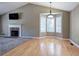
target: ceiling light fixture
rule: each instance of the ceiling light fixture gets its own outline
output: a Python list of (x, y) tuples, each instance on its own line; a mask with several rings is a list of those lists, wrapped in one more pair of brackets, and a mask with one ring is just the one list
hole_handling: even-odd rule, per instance
[(47, 15), (48, 18), (53, 18), (54, 17), (51, 10), (51, 3), (53, 2), (50, 2), (50, 14)]

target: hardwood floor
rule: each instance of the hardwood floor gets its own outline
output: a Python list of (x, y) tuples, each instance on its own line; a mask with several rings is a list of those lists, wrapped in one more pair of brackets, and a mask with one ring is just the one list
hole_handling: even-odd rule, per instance
[(68, 40), (65, 40), (60, 38), (52, 37), (54, 38), (50, 37), (46, 37), (44, 38), (38, 38), (31, 40), (28, 41), (24, 43), (13, 49), (5, 54), (3, 55), (10, 56), (73, 56), (71, 55), (75, 56), (79, 56), (79, 48), (78, 48), (73, 45), (72, 46)]

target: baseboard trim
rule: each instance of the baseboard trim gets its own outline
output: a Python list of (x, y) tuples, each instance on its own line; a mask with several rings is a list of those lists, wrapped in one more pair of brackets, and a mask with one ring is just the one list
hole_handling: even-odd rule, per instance
[(74, 42), (75, 41), (70, 40), (69, 41), (75, 45), (75, 46), (79, 48), (79, 45)]
[(32, 38), (32, 36), (20, 36), (23, 38)]
[(31, 37), (34, 39), (39, 39), (44, 38), (46, 37)]

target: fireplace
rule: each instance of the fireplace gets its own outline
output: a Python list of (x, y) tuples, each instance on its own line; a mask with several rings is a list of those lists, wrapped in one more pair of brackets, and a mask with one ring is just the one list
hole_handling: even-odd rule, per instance
[(12, 37), (21, 37), (21, 25), (9, 25), (9, 36)]
[(11, 35), (9, 36), (15, 37), (19, 37), (19, 28), (15, 27), (16, 28), (10, 28), (10, 33)]
[(11, 31), (11, 36), (18, 37), (19, 35), (19, 31)]

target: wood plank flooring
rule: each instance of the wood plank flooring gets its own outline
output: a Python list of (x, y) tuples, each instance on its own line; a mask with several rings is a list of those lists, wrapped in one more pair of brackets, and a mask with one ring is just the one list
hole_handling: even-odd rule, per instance
[(78, 48), (73, 45), (72, 46), (68, 40), (60, 39), (62, 38), (50, 37), (45, 37), (43, 38), (36, 38), (28, 41), (20, 45), (8, 52), (3, 55), (6, 56), (79, 56), (79, 48)]

